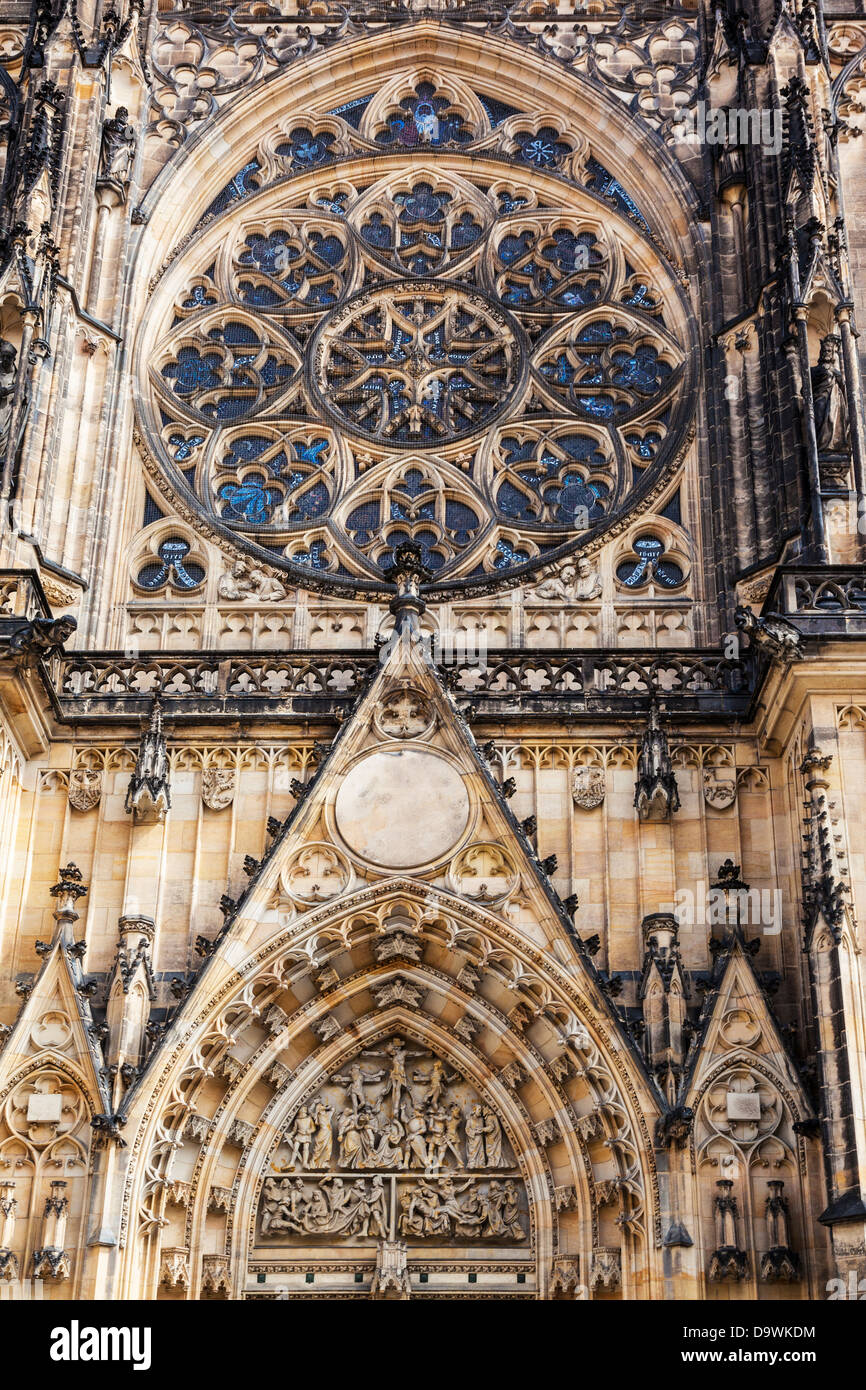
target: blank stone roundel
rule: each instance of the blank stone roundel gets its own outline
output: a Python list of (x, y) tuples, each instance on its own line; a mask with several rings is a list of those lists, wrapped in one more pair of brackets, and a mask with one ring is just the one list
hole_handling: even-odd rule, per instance
[(428, 751), (397, 749), (375, 752), (353, 767), (338, 790), (335, 806), (337, 826), (346, 844), (361, 857), (386, 868), (403, 869), (427, 863), (451, 851), (465, 830), (469, 817), (469, 797), (462, 779), (448, 763)]

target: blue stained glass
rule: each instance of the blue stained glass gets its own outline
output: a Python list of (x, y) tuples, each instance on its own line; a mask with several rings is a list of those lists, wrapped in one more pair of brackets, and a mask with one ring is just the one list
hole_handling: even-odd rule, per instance
[(172, 456), (176, 462), (182, 462), (191, 457), (197, 447), (204, 442), (204, 436), (193, 434), (186, 438), (178, 433), (169, 437), (169, 445), (173, 451)]
[(499, 194), (499, 206), (498, 210), (500, 215), (504, 215), (520, 209), (526, 206), (528, 200), (523, 197), (513, 195), (505, 192)]
[(288, 141), (281, 143), (277, 148), (277, 154), (291, 158), (293, 163), (306, 168), (321, 162), (330, 156), (330, 148), (336, 138), (331, 132), (320, 132), (315, 134), (307, 127), (295, 127), (290, 133)]
[(326, 196), (320, 197), (316, 199), (316, 205), (321, 208), (337, 216), (341, 217), (345, 215), (346, 207), (348, 196), (346, 193), (338, 193), (333, 199)]
[(188, 590), (198, 587), (205, 577), (205, 570), (195, 562), (184, 562), (191, 548), (183, 538), (173, 537), (165, 540), (159, 545), (157, 553), (161, 563), (154, 562), (144, 567), (137, 576), (137, 584), (152, 591), (161, 589), (170, 583), (174, 587)]
[(676, 587), (683, 581), (683, 573), (679, 566), (663, 558), (664, 546), (661, 540), (652, 536), (641, 536), (634, 541), (633, 548), (637, 557), (637, 561), (627, 561), (617, 567), (617, 577), (621, 583), (631, 588), (642, 587), (652, 580), (657, 581), (665, 587)]
[(661, 436), (655, 432), (651, 432), (642, 437), (637, 434), (627, 434), (625, 438), (630, 447), (640, 458), (648, 461), (655, 457), (661, 442)]
[(329, 114), (338, 116), (357, 129), (360, 125), (361, 117), (372, 99), (372, 96), (364, 96), (330, 110)]
[(399, 485), (399, 490), (412, 498), (418, 497), (425, 491), (430, 490), (430, 485), (425, 481), (424, 476), (419, 469), (409, 469)]
[(527, 132), (518, 132), (515, 138), (519, 146), (523, 159), (539, 168), (555, 168), (563, 157), (570, 152), (571, 146), (559, 138), (559, 132), (550, 126), (544, 126), (537, 133)]
[(452, 229), (451, 236), (451, 250), (457, 250), (462, 249), (475, 243), (481, 235), (482, 229), (480, 225), (469, 212), (464, 212)]
[(445, 524), (452, 536), (454, 543), (459, 546), (466, 545), (472, 540), (480, 525), (479, 519), (475, 512), (465, 503), (447, 498), (445, 509)]
[(323, 236), (315, 231), (310, 238), (310, 246), (313, 253), (328, 264), (335, 267), (339, 265), (345, 256), (345, 248), (339, 238), (333, 235)]
[(242, 520), (254, 525), (261, 525), (269, 522), (275, 508), (281, 500), (282, 496), (281, 492), (266, 486), (264, 475), (251, 474), (241, 483), (228, 482), (221, 485), (216, 495), (225, 503), (221, 515), (228, 520)]
[(632, 219), (648, 231), (648, 225), (637, 205), (622, 186), (597, 159), (590, 155), (586, 167), (591, 177), (588, 186), (604, 197), (608, 197), (614, 202)]
[(610, 419), (617, 413), (623, 413), (627, 408), (624, 404), (615, 402), (613, 398), (605, 395), (587, 396), (578, 398), (575, 404), (585, 414), (602, 419)]
[(520, 549), (516, 549), (504, 539), (500, 538), (497, 545), (497, 549), (493, 561), (494, 568), (499, 569), (509, 568), (522, 563), (529, 559), (528, 552)]
[(400, 104), (400, 110), (389, 115), (386, 128), (375, 135), (376, 143), (385, 146), (401, 145), (413, 147), (420, 145), (440, 146), (449, 143), (466, 144), (474, 138), (474, 132), (467, 127), (460, 112), (451, 111), (449, 99), (437, 96), (432, 83), (420, 83), (413, 96), (404, 98)]
[[(309, 520), (319, 517), (329, 509), (330, 497), (327, 487), (322, 482), (317, 482), (294, 501), (294, 511), (305, 520)], [(292, 486), (296, 485), (294, 480), (301, 481), (303, 475), (294, 475)]]
[(538, 505), (507, 479), (500, 485), (496, 495), (496, 502), (499, 509), (504, 515), (518, 519), (530, 520), (538, 517)]
[(218, 303), (215, 295), (209, 294), (205, 286), (199, 285), (194, 285), (188, 297), (182, 301), (183, 308), (200, 308), (210, 306)]
[(296, 458), (311, 463), (318, 464), (322, 462), (320, 455), (328, 448), (328, 440), (324, 438), (317, 438), (306, 444), (297, 442), (293, 445)]
[(510, 264), (528, 254), (532, 249), (535, 243), (535, 237), (530, 231), (524, 231), (517, 236), (510, 235), (503, 238), (498, 247), (498, 255), (503, 264)]
[(290, 557), (293, 563), (319, 569), (328, 569), (328, 562), (326, 549), (324, 540), (316, 540), (311, 543), (308, 550), (295, 553)]
[(516, 106), (509, 106), (505, 101), (498, 101), (496, 97), (486, 97), (476, 93), (491, 125), (495, 127), (508, 120), (509, 116), (517, 116), (521, 113)]
[(201, 220), (202, 221), (223, 210), (232, 203), (242, 199), (258, 188), (258, 180), (253, 176), (261, 170), (258, 161), (254, 159), (247, 164), (230, 180), (207, 208)]
[(244, 249), (239, 256), (240, 264), (253, 264), (264, 273), (276, 277), (286, 271), (290, 263), (299, 260), (300, 251), (292, 245), (289, 235), (283, 231), (274, 231), (267, 236), (257, 233), (252, 233), (247, 237)]
[(437, 222), (442, 220), (442, 210), (451, 200), (448, 193), (439, 194), (434, 192), (431, 185), (427, 183), (418, 183), (408, 194), (399, 194), (394, 197), (394, 204), (403, 209), (402, 221), (409, 223), (420, 221)]
[(563, 351), (551, 362), (544, 363), (541, 368), (542, 375), (552, 380), (557, 384), (566, 386), (571, 384), (575, 375), (575, 370)]
[(258, 436), (245, 436), (234, 441), (229, 452), (226, 457), (225, 463), (239, 461), (250, 461), (259, 457), (271, 444), (271, 440), (266, 437)]
[(185, 346), (178, 351), (176, 360), (167, 364), (162, 370), (163, 377), (169, 379), (174, 378), (173, 391), (178, 395), (189, 395), (195, 392), (213, 388), (220, 384), (220, 357), (216, 354), (203, 355), (197, 347)]
[(671, 367), (659, 359), (658, 349), (650, 345), (642, 345), (634, 353), (620, 352), (613, 353), (612, 360), (616, 368), (611, 378), (615, 384), (631, 387), (643, 393), (658, 389), (671, 374)]
[(369, 245), (382, 249), (390, 248), (392, 241), (391, 230), (380, 212), (374, 212), (368, 221), (361, 228), (361, 236)]

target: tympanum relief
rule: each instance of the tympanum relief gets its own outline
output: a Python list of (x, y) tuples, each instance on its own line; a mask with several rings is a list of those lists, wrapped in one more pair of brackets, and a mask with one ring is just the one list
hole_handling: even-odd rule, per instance
[(287, 1125), (262, 1191), (258, 1228), (264, 1243), (306, 1244), (320, 1237), (364, 1243), (396, 1239), (450, 1244), (525, 1243), (530, 1235), (526, 1192), (515, 1157), (496, 1112), (448, 1062), (396, 1035), (359, 1053), (332, 1075), (313, 1097), (299, 1106)]

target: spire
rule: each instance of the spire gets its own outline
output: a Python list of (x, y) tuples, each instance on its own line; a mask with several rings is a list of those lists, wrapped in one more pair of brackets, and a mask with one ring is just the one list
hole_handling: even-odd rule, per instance
[(634, 804), (641, 820), (663, 820), (679, 809), (680, 803), (677, 785), (671, 762), (667, 737), (660, 724), (657, 704), (654, 700), (650, 709), (649, 721), (642, 738), (638, 762), (638, 778), (636, 782)]
[(125, 805), (127, 812), (132, 814), (136, 822), (147, 823), (162, 820), (171, 804), (168, 756), (164, 732), (162, 707), (157, 696), (153, 703), (148, 727), (142, 735), (136, 765), (128, 786)]

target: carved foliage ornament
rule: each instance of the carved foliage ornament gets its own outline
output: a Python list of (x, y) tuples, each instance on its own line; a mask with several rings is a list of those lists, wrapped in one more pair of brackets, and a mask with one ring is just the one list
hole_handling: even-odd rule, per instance
[(297, 851), (284, 868), (281, 875), (281, 887), (286, 896), (305, 906), (331, 901), (346, 891), (352, 878), (351, 871), (345, 857), (330, 844), (323, 842), (310, 844)]

